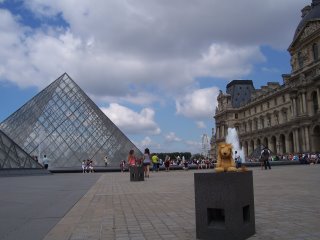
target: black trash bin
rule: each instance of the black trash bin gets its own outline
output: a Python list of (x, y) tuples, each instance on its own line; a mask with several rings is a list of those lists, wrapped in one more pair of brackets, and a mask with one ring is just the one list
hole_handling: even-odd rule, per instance
[(137, 165), (133, 166), (131, 166), (129, 167), (130, 175), (130, 181), (144, 181), (144, 170), (143, 166)]

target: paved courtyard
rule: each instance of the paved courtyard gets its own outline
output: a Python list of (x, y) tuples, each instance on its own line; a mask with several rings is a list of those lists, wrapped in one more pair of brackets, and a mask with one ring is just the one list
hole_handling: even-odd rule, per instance
[[(42, 235), (35, 233), (40, 230), (30, 224), (34, 237), (31, 232), (22, 239), (73, 239), (115, 239), (119, 240), (136, 239), (196, 239), (193, 178), (195, 172), (214, 171), (206, 170), (178, 171), (151, 173), (150, 178), (143, 182), (130, 182), (128, 173), (117, 172), (113, 173), (73, 174), (55, 174), (51, 176), (38, 176), (21, 177), (17, 179), (36, 179), (40, 182), (59, 179), (59, 184), (65, 182), (71, 186), (64, 190), (51, 188), (53, 193), (48, 200), (42, 195), (42, 201), (49, 201), (48, 207), (53, 208), (57, 204), (52, 200), (59, 197), (57, 208), (61, 207), (63, 196), (61, 191), (65, 191), (67, 204), (62, 210), (56, 209), (60, 213), (54, 218), (49, 214), (38, 212), (32, 214), (38, 221), (32, 224), (46, 225), (42, 230)], [(320, 177), (320, 164), (316, 165), (279, 166), (267, 171), (252, 167), (254, 186), (256, 233), (250, 240), (260, 239), (303, 240), (320, 240), (320, 193), (319, 189)], [(6, 208), (6, 204), (12, 207), (8, 201), (16, 201), (13, 199), (5, 201), (3, 197), (8, 189), (5, 187), (6, 182), (17, 181), (16, 178), (0, 178), (0, 184), (2, 191), (0, 198), (1, 207), (0, 211), (0, 239), (13, 239), (14, 231), (7, 231), (7, 235), (1, 234), (5, 230), (2, 224), (6, 220), (1, 218), (3, 212), (2, 208)], [(21, 234), (26, 227), (23, 222), (13, 227)], [(30, 209), (20, 209), (24, 216), (28, 213)], [(76, 196), (72, 195), (72, 184), (74, 184)], [(19, 217), (19, 212), (14, 211), (15, 216)], [(22, 188), (23, 183), (19, 182), (19, 188)], [(43, 223), (51, 221), (51, 225)], [(23, 193), (19, 197), (23, 199)], [(69, 195), (73, 196), (71, 201)]]

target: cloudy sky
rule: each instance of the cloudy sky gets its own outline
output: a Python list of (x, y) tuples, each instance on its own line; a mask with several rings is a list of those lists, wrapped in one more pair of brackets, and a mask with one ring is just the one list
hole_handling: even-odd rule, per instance
[(252, 79), (257, 89), (269, 81), (282, 81), (281, 74), (290, 73), (289, 56), (287, 49), (292, 40), (295, 29), (301, 18), (301, 9), (306, 5), (310, 4), (312, 0), (241, 0), (222, 1), (218, 0), (56, 0), (0, 0), (0, 122), (6, 118), (42, 89), (65, 72), (91, 97), (108, 117), (141, 149), (148, 147), (154, 152), (189, 151), (196, 153), (201, 151), (201, 135), (206, 134), (211, 138), (211, 130), (214, 126), (213, 118), (218, 90), (225, 91), (226, 84), (235, 79)]

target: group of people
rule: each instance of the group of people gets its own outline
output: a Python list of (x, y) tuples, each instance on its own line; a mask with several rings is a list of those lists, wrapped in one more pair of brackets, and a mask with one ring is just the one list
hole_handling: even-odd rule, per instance
[[(144, 176), (147, 178), (149, 178), (150, 172), (150, 167), (152, 163), (152, 170), (155, 171), (159, 171), (160, 164), (160, 160), (156, 154), (151, 155), (150, 152), (151, 151), (147, 148), (146, 148), (142, 157), (143, 158), (137, 158), (134, 153), (134, 151), (135, 150), (131, 149), (128, 156), (127, 161), (129, 167), (143, 166), (144, 170)], [(124, 171), (126, 164), (126, 162), (125, 161), (121, 161), (120, 164), (120, 168), (122, 172)]]
[(92, 173), (94, 172), (93, 161), (94, 160), (86, 159), (88, 160), (83, 160), (82, 163), (82, 172), (85, 173)]

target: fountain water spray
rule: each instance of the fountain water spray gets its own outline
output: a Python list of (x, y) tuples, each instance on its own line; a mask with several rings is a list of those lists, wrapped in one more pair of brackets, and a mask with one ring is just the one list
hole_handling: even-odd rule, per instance
[(233, 159), (234, 157), (234, 153), (236, 150), (241, 159), (241, 162), (244, 163), (245, 161), (245, 157), (243, 148), (240, 148), (239, 140), (237, 132), (235, 128), (228, 128), (228, 132), (226, 138), (226, 143), (232, 144), (233, 148)]

